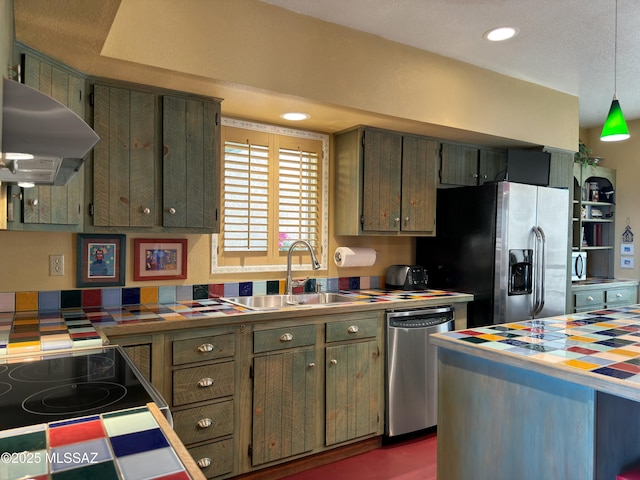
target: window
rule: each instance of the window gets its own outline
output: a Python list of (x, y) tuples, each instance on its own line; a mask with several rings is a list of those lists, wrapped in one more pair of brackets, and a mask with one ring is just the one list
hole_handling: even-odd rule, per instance
[[(256, 271), (276, 271), (285, 269), (289, 246), (296, 239), (306, 239), (312, 246), (321, 263), (326, 266), (328, 227), (327, 223), (328, 169), (328, 136), (314, 133), (223, 118), (222, 125), (223, 158), (222, 163), (222, 220), (221, 233), (212, 236), (212, 273)], [(297, 260), (306, 268), (310, 268), (308, 252), (302, 251)]]

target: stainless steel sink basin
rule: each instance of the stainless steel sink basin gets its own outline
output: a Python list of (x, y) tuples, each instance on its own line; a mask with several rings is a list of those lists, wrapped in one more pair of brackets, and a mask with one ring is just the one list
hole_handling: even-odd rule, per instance
[(323, 304), (330, 304), (355, 301), (353, 297), (336, 293), (321, 292), (323, 293), (314, 293), (287, 295), (263, 295), (223, 298), (223, 300), (255, 310), (265, 310), (299, 306)]

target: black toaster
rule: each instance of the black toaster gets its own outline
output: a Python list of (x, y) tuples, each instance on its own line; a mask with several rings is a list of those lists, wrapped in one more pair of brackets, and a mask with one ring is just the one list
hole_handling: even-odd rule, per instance
[(389, 289), (412, 290), (423, 290), (427, 288), (427, 273), (423, 266), (417, 265), (392, 265), (387, 268), (385, 283), (385, 288)]

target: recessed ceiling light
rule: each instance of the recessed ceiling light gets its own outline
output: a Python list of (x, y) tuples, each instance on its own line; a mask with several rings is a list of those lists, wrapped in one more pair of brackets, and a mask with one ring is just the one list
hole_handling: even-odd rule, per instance
[(484, 38), (488, 40), (497, 42), (507, 40), (513, 37), (518, 34), (518, 29), (514, 27), (498, 27), (500, 28), (495, 28), (489, 31), (484, 34)]
[(7, 152), (4, 157), (8, 160), (29, 160), (34, 158), (34, 155), (25, 153), (19, 153)]
[(25, 188), (31, 188), (35, 187), (35, 183), (31, 182), (23, 181), (25, 182), (19, 182), (16, 184), (20, 187)]
[(305, 120), (310, 118), (310, 115), (305, 113), (299, 112), (287, 112), (289, 113), (284, 113), (280, 115), (281, 118), (292, 121), (298, 121)]

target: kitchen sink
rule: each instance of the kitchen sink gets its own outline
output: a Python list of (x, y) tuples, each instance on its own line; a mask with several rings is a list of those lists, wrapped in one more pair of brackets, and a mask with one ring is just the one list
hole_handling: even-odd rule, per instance
[(321, 293), (311, 293), (288, 295), (258, 295), (254, 296), (226, 297), (223, 300), (255, 310), (264, 310), (298, 306), (325, 304), (332, 304), (346, 302), (353, 302), (355, 298), (345, 295), (334, 293), (323, 292)]

